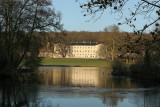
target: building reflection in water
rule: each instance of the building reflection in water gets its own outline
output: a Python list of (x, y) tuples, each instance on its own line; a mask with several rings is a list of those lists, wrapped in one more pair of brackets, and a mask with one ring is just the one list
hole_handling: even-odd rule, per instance
[(50, 85), (54, 85), (71, 86), (84, 86), (82, 87), (89, 86), (98, 86), (99, 82), (98, 73), (99, 69), (97, 68), (88, 68), (74, 67), (72, 68), (68, 67), (64, 69), (63, 68), (61, 69), (39, 69), (39, 71), (38, 72), (43, 75), (44, 75), (44, 77), (42, 81), (47, 85), (50, 84)]
[(71, 86), (88, 87), (93, 87), (110, 88), (136, 88), (145, 87), (145, 84), (140, 84), (142, 83), (135, 82), (130, 79), (114, 77), (112, 77), (111, 73), (111, 69), (102, 68), (90, 67), (50, 67), (41, 67), (38, 71), (39, 74), (43, 75), (43, 77), (42, 82), (47, 85), (65, 86)]

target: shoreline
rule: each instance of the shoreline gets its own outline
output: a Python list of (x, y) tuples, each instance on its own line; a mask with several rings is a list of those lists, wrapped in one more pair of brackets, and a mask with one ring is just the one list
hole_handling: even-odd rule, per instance
[(88, 66), (76, 65), (36, 65), (39, 66), (48, 66), (52, 67), (50, 66), (57, 67), (104, 67), (111, 68), (111, 66)]
[(111, 67), (112, 63), (113, 63), (112, 61), (108, 61), (100, 59), (67, 59), (51, 58), (43, 58), (39, 65), (37, 66), (57, 66), (72, 67), (108, 67), (106, 68)]

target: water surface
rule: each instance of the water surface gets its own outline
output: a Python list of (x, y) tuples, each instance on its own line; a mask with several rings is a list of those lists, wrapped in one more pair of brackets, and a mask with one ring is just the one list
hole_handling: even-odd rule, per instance
[(10, 85), (5, 84), (1, 84), (0, 91), (0, 98), (1, 104), (5, 105), (9, 104), (12, 106), (18, 105), (22, 106), (41, 107), (160, 107), (160, 89), (159, 85), (146, 81), (137, 81), (124, 77), (118, 78), (120, 77), (114, 77), (110, 74), (112, 70), (107, 68), (89, 67), (38, 67), (37, 74), (42, 84), (34, 84), (36, 85), (26, 84), (17, 85), (9, 84)]

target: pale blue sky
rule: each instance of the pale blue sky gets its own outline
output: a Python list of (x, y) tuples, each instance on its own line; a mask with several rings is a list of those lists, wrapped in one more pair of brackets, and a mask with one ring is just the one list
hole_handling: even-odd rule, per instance
[[(62, 14), (62, 22), (64, 25), (64, 29), (68, 30), (69, 31), (91, 31), (95, 32), (99, 31), (103, 31), (103, 29), (107, 26), (114, 24), (118, 24), (119, 22), (123, 22), (125, 17), (122, 17), (124, 18), (120, 20), (116, 20), (117, 14), (116, 15), (112, 15), (108, 12), (110, 11), (105, 11), (103, 15), (102, 15), (100, 19), (99, 19), (95, 22), (92, 20), (88, 22), (85, 22), (91, 18), (87, 17), (84, 17), (82, 11), (82, 9), (78, 6), (80, 6), (78, 2), (75, 2), (75, 0), (51, 0), (53, 1), (53, 5), (58, 12), (59, 10)], [(138, 17), (138, 21), (136, 22), (137, 28), (142, 28), (142, 25), (147, 22), (142, 19), (144, 18)], [(127, 25), (121, 25), (120, 28), (122, 31), (131, 32), (134, 30)], [(128, 8), (129, 7), (133, 6), (135, 1), (131, 0), (132, 1), (127, 4)], [(124, 16), (129, 16), (129, 14), (127, 8), (123, 13), (124, 13)], [(136, 0), (137, 3), (138, 0)]]

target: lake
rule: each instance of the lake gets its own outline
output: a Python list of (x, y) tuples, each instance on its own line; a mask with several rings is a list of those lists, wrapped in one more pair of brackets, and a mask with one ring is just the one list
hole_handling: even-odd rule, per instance
[(36, 72), (36, 76), (37, 75), (40, 82), (31, 84), (20, 84), (16, 85), (12, 83), (0, 83), (0, 100), (1, 106), (8, 106), (15, 107), (13, 106), (22, 107), (27, 107), (25, 106), (32, 107), (160, 107), (160, 85), (155, 84), (148, 81), (138, 81), (125, 77), (116, 77), (111, 75), (112, 70), (108, 68), (90, 67), (62, 67), (40, 66)]

